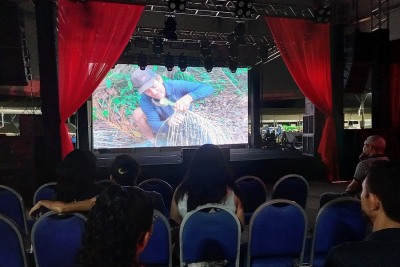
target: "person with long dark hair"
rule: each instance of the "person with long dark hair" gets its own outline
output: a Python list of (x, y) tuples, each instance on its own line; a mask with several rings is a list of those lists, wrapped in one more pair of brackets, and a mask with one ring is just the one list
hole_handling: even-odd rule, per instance
[(220, 147), (210, 144), (205, 144), (198, 148), (194, 154), (191, 163), (182, 183), (176, 189), (171, 205), (170, 218), (178, 224), (182, 222), (184, 216), (189, 212), (195, 209), (199, 206), (204, 205), (209, 203), (222, 204), (236, 214), (243, 227), (244, 225), (244, 213), (238, 190), (235, 185), (234, 181), (226, 163), (226, 159), (223, 152)]
[(139, 255), (144, 249), (151, 235), (154, 209), (152, 201), (149, 197), (142, 189), (135, 187), (122, 187), (118, 185), (109, 185), (97, 198), (95, 204), (89, 212), (82, 243), (82, 247), (78, 253), (77, 260), (78, 265), (84, 267), (107, 267), (111, 266), (120, 267), (139, 267)]

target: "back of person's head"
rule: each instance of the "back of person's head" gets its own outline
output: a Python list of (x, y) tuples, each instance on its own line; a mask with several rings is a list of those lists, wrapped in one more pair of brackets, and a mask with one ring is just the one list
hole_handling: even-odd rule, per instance
[(376, 153), (383, 154), (385, 150), (386, 146), (386, 142), (384, 138), (378, 135), (371, 135), (370, 137), (369, 135), (365, 141), (365, 142), (372, 146), (372, 147)]
[(226, 158), (221, 148), (215, 145), (210, 144), (206, 144), (199, 147), (195, 152), (192, 158), (189, 168), (183, 181), (177, 192), (176, 200), (181, 199), (185, 193), (188, 193), (188, 204), (187, 202), (188, 211), (192, 210), (201, 205), (209, 203), (218, 203), (225, 197), (227, 186), (234, 187), (234, 185), (231, 174), (227, 167)]
[(400, 161), (378, 161), (373, 164), (369, 170), (365, 183), (367, 193), (372, 193), (376, 195), (379, 199), (387, 217), (396, 222), (400, 222)]
[(97, 192), (95, 183), (97, 175), (97, 160), (95, 156), (92, 152), (86, 150), (76, 149), (68, 154), (57, 168), (57, 185), (55, 189), (57, 200), (68, 202), (84, 200), (95, 196), (99, 192)]
[(138, 255), (144, 248), (150, 236), (152, 227), (153, 215), (153, 205), (151, 200), (142, 189), (135, 187), (122, 187), (118, 185), (111, 185), (104, 190), (98, 197), (95, 204), (88, 215), (88, 220), (85, 227), (85, 232), (83, 236), (82, 247), (78, 254), (77, 260), (80, 266), (85, 267), (107, 267), (111, 266), (122, 267), (126, 267), (139, 266), (138, 259)]
[(136, 180), (137, 178), (140, 174), (141, 170), (140, 166), (133, 158), (128, 155), (120, 155), (116, 157), (111, 166), (111, 178), (117, 183), (123, 186), (132, 186), (136, 185)]

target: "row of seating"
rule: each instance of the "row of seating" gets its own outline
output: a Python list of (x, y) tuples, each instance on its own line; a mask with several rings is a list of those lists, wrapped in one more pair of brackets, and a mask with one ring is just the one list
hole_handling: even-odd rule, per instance
[[(227, 261), (229, 266), (246, 266), (251, 267), (264, 266), (305, 266), (306, 263), (312, 266), (322, 266), (326, 255), (333, 246), (349, 241), (355, 241), (363, 239), (366, 233), (367, 223), (361, 212), (360, 200), (347, 197), (333, 200), (320, 209), (317, 216), (310, 251), (309, 260), (305, 260), (307, 231), (307, 218), (303, 208), (294, 201), (278, 199), (268, 201), (257, 208), (250, 220), (249, 227), (249, 237), (246, 251), (240, 250), (241, 226), (236, 216), (231, 212), (220, 205), (212, 204), (204, 205), (189, 213), (183, 220), (180, 230), (180, 266), (190, 263), (208, 261)], [(53, 212), (48, 212), (37, 220), (33, 226), (31, 233), (32, 248), (37, 267), (66, 266), (74, 266), (75, 255), (80, 244), (86, 218), (80, 214), (59, 215)], [(145, 250), (139, 258), (144, 266), (172, 266), (172, 256), (171, 229), (167, 218), (160, 211), (155, 211), (154, 229), (153, 234)], [(1, 261), (0, 266), (27, 266), (24, 241), (21, 233), (15, 222), (0, 214), (0, 255)], [(244, 253), (245, 263), (240, 262), (240, 253)]]

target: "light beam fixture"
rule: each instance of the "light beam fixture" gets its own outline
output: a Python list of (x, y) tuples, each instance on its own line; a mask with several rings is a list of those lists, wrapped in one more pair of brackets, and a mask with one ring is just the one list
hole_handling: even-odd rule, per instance
[(183, 12), (186, 8), (186, 0), (168, 0), (168, 9), (169, 7), (170, 11), (174, 11)]
[(205, 58), (204, 61), (204, 66), (207, 72), (211, 72), (214, 66), (214, 64), (213, 60), (211, 56), (209, 56)]
[(235, 13), (239, 18), (244, 17), (246, 17), (247, 18), (251, 16), (253, 7), (253, 2), (248, 0), (239, 0), (236, 2), (236, 6)]
[(331, 13), (332, 13), (331, 8), (329, 5), (326, 6), (318, 8), (315, 8), (313, 12), (314, 21), (318, 23), (327, 23), (329, 22)]
[(139, 66), (141, 70), (145, 70), (147, 65), (147, 57), (143, 52), (142, 50), (140, 54), (138, 54), (138, 66)]
[(176, 24), (175, 17), (171, 16), (168, 16), (164, 23), (165, 27), (164, 28), (161, 32), (167, 40), (177, 40), (178, 38), (176, 32), (177, 22)]
[(159, 38), (154, 38), (153, 41), (153, 52), (155, 55), (159, 55), (163, 54), (163, 39)]
[(187, 65), (188, 67), (187, 61), (187, 57), (182, 54), (179, 57), (178, 62), (178, 66), (182, 72), (186, 71)]
[(169, 52), (165, 57), (165, 67), (166, 67), (168, 71), (172, 71), (172, 70), (174, 67), (174, 59), (172, 55), (171, 56)]

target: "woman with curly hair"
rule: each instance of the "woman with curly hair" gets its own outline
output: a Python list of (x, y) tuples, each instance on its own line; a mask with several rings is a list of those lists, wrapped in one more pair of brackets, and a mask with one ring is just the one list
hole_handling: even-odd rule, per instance
[(139, 188), (133, 187), (122, 187), (118, 185), (109, 185), (97, 198), (95, 204), (89, 213), (82, 242), (82, 247), (78, 254), (77, 262), (79, 266), (86, 267), (107, 267), (111, 266), (120, 267), (139, 267), (139, 255), (144, 249), (151, 235), (152, 230), (153, 210), (153, 205), (147, 194)]
[(239, 197), (239, 193), (232, 178), (227, 166), (225, 157), (222, 150), (218, 146), (210, 144), (206, 144), (198, 148), (194, 154), (189, 168), (182, 182), (175, 191), (171, 206), (170, 218), (178, 224), (182, 222), (184, 216), (189, 212), (195, 209), (199, 206), (211, 203), (217, 203), (225, 205), (229, 209), (236, 214), (243, 227), (244, 225), (244, 215), (242, 203)]

